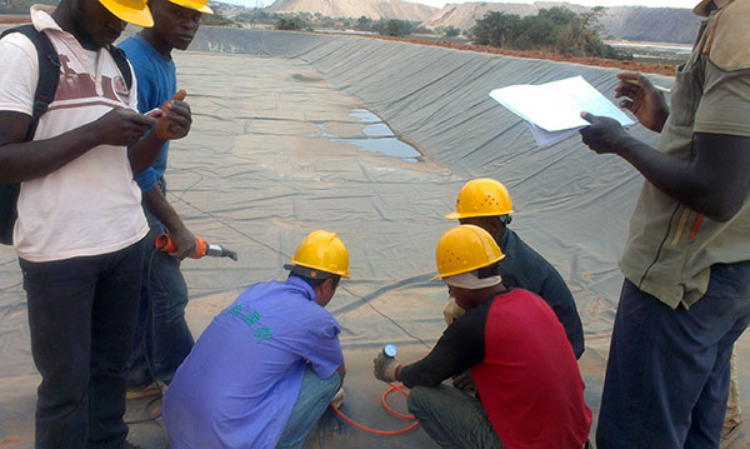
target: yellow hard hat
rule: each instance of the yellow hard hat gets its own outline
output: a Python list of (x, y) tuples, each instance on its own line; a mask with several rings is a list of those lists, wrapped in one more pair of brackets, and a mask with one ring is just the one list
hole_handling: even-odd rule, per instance
[(511, 198), (507, 188), (501, 183), (493, 179), (485, 178), (481, 178), (467, 182), (460, 191), (456, 203), (456, 211), (444, 216), (448, 219), (459, 219), (476, 217), (497, 216), (507, 215), (513, 213)]
[(146, 28), (153, 27), (154, 24), (152, 16), (147, 4), (147, 0), (98, 0), (107, 10), (120, 19), (131, 24)]
[(494, 264), (505, 257), (500, 248), (488, 232), (476, 225), (460, 225), (445, 232), (437, 244), (436, 259), (438, 274), (430, 280), (466, 273)]
[(348, 278), (350, 274), (349, 267), (349, 257), (347, 248), (335, 233), (319, 230), (311, 233), (299, 244), (294, 255), (291, 259), (291, 264)]
[(191, 9), (207, 14), (213, 14), (213, 12), (207, 5), (209, 0), (169, 0), (171, 3)]

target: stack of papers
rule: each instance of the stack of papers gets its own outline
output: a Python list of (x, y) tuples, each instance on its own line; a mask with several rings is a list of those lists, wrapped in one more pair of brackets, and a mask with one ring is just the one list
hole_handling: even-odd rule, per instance
[(634, 121), (580, 76), (570, 78), (541, 85), (516, 85), (494, 90), (489, 94), (492, 98), (526, 121), (539, 147), (545, 147), (564, 139), (576, 133), (580, 129), (590, 124), (580, 117), (581, 112), (588, 112), (595, 115), (609, 117), (616, 120), (626, 128), (634, 124)]

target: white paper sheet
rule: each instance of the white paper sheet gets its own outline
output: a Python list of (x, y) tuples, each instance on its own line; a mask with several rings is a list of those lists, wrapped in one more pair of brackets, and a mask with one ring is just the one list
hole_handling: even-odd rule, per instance
[(580, 76), (570, 78), (541, 85), (517, 85), (493, 90), (489, 96), (528, 122), (537, 143), (541, 148), (563, 139), (589, 124), (579, 116), (584, 111), (597, 115), (613, 118), (626, 127), (633, 125), (634, 121)]

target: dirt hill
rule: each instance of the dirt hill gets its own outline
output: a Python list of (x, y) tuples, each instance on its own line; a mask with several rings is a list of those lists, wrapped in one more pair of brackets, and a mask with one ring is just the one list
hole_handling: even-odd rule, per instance
[(700, 18), (696, 16), (688, 9), (637, 7), (613, 7), (607, 9), (605, 15), (599, 20), (608, 38), (622, 40), (664, 42), (671, 42), (689, 44), (693, 43), (697, 34)]
[(397, 0), (276, 0), (272, 5), (265, 9), (270, 12), (283, 13), (297, 13), (306, 12), (336, 18), (346, 17), (357, 18), (364, 16), (377, 20), (383, 18), (425, 22), (439, 10), (430, 6)]
[(577, 13), (588, 11), (589, 8), (573, 4), (556, 2), (536, 2), (533, 4), (522, 4), (481, 2), (481, 3), (447, 4), (424, 24), (428, 28), (434, 28), (451, 25), (462, 30), (467, 30), (474, 26), (476, 20), (482, 18), (486, 13), (495, 11), (522, 16), (532, 15), (536, 15), (540, 9), (548, 9), (557, 6), (561, 6)]
[[(650, 41), (684, 43), (692, 43), (695, 37), (700, 19), (687, 9), (634, 7), (613, 7), (607, 8), (599, 21), (602, 34), (607, 39)], [(537, 2), (530, 4), (493, 3), (484, 2), (480, 3), (448, 4), (429, 19), (424, 25), (429, 28), (451, 25), (465, 31), (474, 26), (476, 20), (483, 17), (487, 12), (494, 11), (524, 16), (537, 14), (539, 10), (559, 6), (564, 7), (578, 13), (590, 11), (588, 7), (560, 2)]]

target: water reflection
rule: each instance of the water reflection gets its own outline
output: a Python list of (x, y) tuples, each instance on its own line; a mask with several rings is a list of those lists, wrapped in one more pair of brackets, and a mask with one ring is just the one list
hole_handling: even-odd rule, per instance
[(363, 126), (362, 132), (367, 137), (342, 139), (328, 131), (325, 125), (320, 123), (315, 125), (320, 129), (320, 133), (316, 133), (314, 136), (328, 138), (333, 142), (344, 143), (354, 145), (364, 151), (375, 152), (391, 157), (397, 157), (407, 162), (416, 163), (422, 155), (415, 148), (396, 137), (390, 128), (377, 116), (370, 111), (365, 109), (356, 109), (350, 111), (350, 116), (357, 119)]

